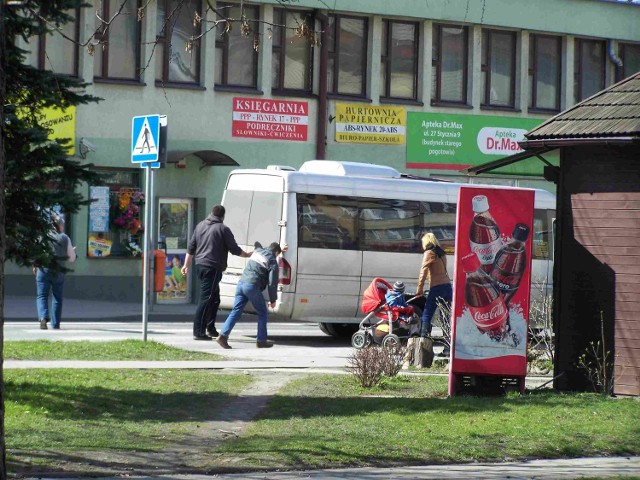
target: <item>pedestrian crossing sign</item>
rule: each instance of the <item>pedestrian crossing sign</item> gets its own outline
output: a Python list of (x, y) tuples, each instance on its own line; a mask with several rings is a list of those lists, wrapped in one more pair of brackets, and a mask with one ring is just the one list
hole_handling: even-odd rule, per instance
[(142, 116), (132, 117), (132, 143), (131, 160), (133, 163), (152, 162), (157, 162), (159, 157), (160, 128), (159, 115), (148, 115)]

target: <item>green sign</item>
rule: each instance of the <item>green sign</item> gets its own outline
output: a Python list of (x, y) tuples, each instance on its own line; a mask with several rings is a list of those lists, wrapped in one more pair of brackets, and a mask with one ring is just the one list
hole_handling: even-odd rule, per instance
[[(524, 134), (545, 121), (540, 119), (518, 118), (511, 117), (407, 112), (407, 147), (406, 164), (407, 168), (423, 168), (445, 170), (459, 170), (493, 161), (521, 152), (518, 142), (525, 139)], [(531, 158), (497, 169), (491, 173), (527, 175), (541, 175), (543, 163), (538, 158)], [(544, 157), (557, 165), (557, 159)]]

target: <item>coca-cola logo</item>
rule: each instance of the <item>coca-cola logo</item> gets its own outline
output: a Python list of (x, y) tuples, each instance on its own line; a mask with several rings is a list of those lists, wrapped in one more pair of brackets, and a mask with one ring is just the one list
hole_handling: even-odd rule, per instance
[(473, 252), (484, 256), (491, 255), (494, 253), (494, 249), (492, 244), (488, 244), (486, 245), (482, 245), (474, 246), (473, 248)]
[(499, 302), (491, 309), (487, 311), (477, 311), (473, 313), (473, 318), (476, 323), (485, 323), (488, 321), (496, 319), (504, 315), (506, 311), (504, 303)]

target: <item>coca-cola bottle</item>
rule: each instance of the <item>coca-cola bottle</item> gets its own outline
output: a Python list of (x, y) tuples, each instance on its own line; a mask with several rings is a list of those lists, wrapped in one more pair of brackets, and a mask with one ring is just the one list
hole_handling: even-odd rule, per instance
[(518, 288), (527, 264), (525, 245), (530, 230), (528, 226), (524, 224), (517, 224), (514, 229), (511, 241), (504, 245), (496, 254), (491, 276), (498, 287), (503, 294), (505, 302), (508, 304)]
[(472, 207), (475, 214), (471, 224), (469, 236), (471, 251), (475, 253), (480, 261), (482, 267), (487, 273), (491, 272), (495, 256), (501, 245), (500, 233), (499, 228), (489, 211), (489, 204), (486, 195), (478, 195), (473, 197), (472, 202)]
[(475, 324), (479, 331), (488, 334), (490, 338), (499, 341), (505, 338), (509, 328), (508, 320), (510, 315), (502, 294), (490, 277), (482, 268), (476, 254), (471, 253), (462, 257), (461, 261), (463, 270), (466, 274), (465, 293), (465, 301)]

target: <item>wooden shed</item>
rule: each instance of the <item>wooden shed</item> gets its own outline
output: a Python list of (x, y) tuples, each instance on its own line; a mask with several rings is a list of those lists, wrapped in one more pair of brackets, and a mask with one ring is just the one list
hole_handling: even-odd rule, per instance
[(600, 340), (613, 363), (613, 394), (640, 396), (640, 73), (637, 73), (548, 120), (527, 134), (521, 145), (525, 151), (511, 157), (470, 169), (470, 173), (481, 173), (527, 157), (537, 156), (543, 160), (546, 152), (559, 149), (559, 167), (547, 164), (544, 177), (557, 183), (556, 246), (554, 261), (554, 326), (556, 337), (555, 387), (560, 390), (591, 390), (591, 383), (583, 368), (578, 367), (578, 358)]

